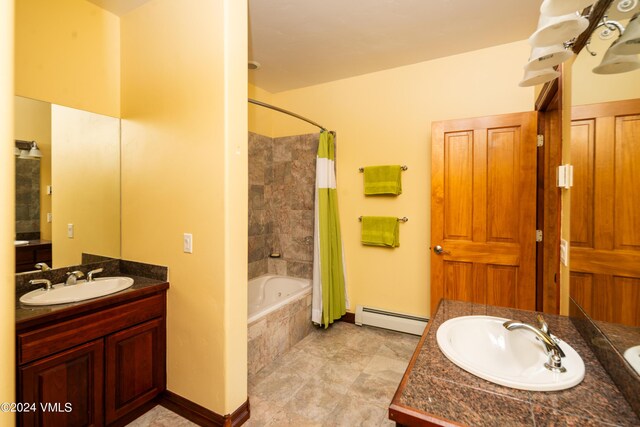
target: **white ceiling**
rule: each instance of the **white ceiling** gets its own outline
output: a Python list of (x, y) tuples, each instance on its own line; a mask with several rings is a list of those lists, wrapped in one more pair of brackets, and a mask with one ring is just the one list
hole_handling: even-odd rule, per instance
[[(251, 82), (268, 91), (275, 92), (306, 86), (405, 65), (525, 39), (536, 29), (541, 0), (274, 0), (249, 0), (249, 59), (261, 63), (261, 69), (249, 73)], [(522, 58), (523, 65), (527, 58)]]
[[(271, 92), (278, 92), (401, 66), (525, 39), (536, 29), (541, 0), (249, 0), (249, 59), (261, 63), (261, 69), (249, 72), (250, 82)], [(151, 0), (88, 0), (93, 3), (120, 16)], [(611, 19), (624, 18), (615, 8), (620, 0), (615, 0), (610, 12)], [(632, 12), (624, 14), (630, 18)], [(523, 65), (528, 58), (522, 58)]]

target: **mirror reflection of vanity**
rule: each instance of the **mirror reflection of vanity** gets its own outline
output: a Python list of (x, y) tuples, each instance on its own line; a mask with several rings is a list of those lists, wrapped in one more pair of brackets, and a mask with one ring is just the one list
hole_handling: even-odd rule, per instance
[[(571, 163), (574, 167), (574, 183), (571, 196), (570, 295), (621, 355), (640, 373), (640, 345), (640, 174), (638, 170), (640, 163), (640, 70), (620, 74), (598, 75), (590, 71), (602, 61), (602, 56), (613, 40), (601, 40), (597, 30), (592, 37), (590, 48), (598, 56), (592, 56), (584, 50), (576, 59), (572, 68), (572, 106)], [(640, 377), (628, 369), (628, 373), (640, 382)]]
[(29, 263), (24, 254), (30, 246), (47, 247), (40, 245), (50, 242), (52, 255), (50, 267), (57, 268), (80, 264), (82, 253), (86, 253), (116, 258), (120, 256), (120, 119), (36, 100), (15, 96), (15, 140), (35, 141), (42, 156), (38, 159), (16, 157), (16, 240), (27, 240), (30, 244), (16, 245), (17, 263), (22, 262), (21, 271), (25, 271)]

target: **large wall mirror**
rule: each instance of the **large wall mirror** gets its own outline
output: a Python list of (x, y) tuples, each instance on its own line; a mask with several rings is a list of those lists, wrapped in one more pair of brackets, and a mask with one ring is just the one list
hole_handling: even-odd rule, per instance
[[(615, 38), (600, 38), (601, 30), (596, 30), (592, 37), (589, 49), (598, 54), (594, 57), (586, 50), (582, 51), (572, 66), (572, 115), (571, 162), (574, 167), (574, 186), (571, 191), (570, 293), (572, 298), (596, 324), (640, 375), (640, 282), (640, 70), (618, 74), (600, 75), (593, 73), (592, 69), (600, 64), (604, 53)], [(626, 25), (630, 16), (614, 16)]]
[[(25, 241), (52, 242), (52, 267), (57, 268), (80, 264), (83, 253), (112, 257), (120, 257), (120, 119), (40, 101), (16, 96), (15, 103), (16, 175), (16, 248), (29, 245)], [(26, 150), (21, 157), (19, 151), (27, 142), (32, 145), (34, 140), (42, 157), (31, 157)]]

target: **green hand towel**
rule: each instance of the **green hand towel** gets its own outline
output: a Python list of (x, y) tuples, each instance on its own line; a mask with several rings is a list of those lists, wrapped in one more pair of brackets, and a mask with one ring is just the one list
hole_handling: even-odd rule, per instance
[(362, 228), (361, 241), (364, 245), (388, 247), (392, 248), (399, 247), (399, 224), (396, 217), (363, 216), (362, 219)]
[(402, 193), (401, 176), (401, 165), (387, 165), (385, 166), (370, 166), (364, 168), (364, 195), (399, 195)]

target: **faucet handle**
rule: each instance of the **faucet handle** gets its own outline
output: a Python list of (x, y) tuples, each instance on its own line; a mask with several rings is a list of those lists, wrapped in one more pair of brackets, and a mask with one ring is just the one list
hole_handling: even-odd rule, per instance
[(34, 280), (30, 280), (29, 283), (31, 285), (40, 284), (44, 284), (45, 286), (45, 291), (47, 291), (51, 290), (52, 286), (51, 281), (47, 279), (32, 279)]
[(548, 325), (544, 318), (542, 314), (537, 314), (536, 318), (538, 323), (539, 327), (540, 330), (547, 334), (549, 334), (549, 330)]
[(94, 277), (93, 279), (94, 274), (102, 273), (104, 270), (103, 268), (99, 268), (89, 271), (87, 274), (87, 282), (88, 282), (94, 281)]
[(42, 271), (48, 271), (52, 269), (44, 262), (40, 262), (34, 265), (35, 268)]

